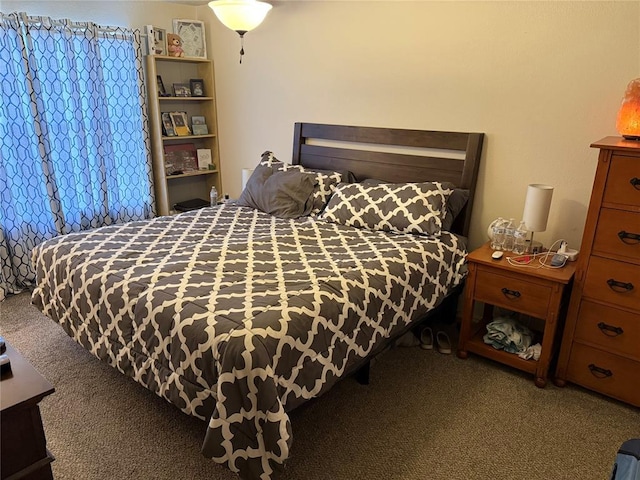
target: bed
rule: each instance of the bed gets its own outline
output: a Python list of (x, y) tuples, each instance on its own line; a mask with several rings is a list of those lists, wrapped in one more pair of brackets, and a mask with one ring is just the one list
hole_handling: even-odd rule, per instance
[[(208, 422), (201, 452), (247, 479), (268, 478), (285, 464), (293, 439), (288, 411), (328, 391), (338, 380), (357, 372), (365, 384), (371, 359), (411, 327), (454, 303), (465, 277), (465, 248), (484, 134), (296, 123), (292, 162), (282, 162), (266, 152), (258, 165), (273, 176), (293, 169), (313, 179), (304, 216), (282, 217), (248, 205), (249, 184), (237, 203), (56, 237), (36, 247), (32, 256), (37, 278), (31, 301), (88, 351), (181, 409)], [(429, 213), (393, 229), (415, 195), (428, 196)], [(446, 211), (454, 190), (469, 197), (454, 212)], [(332, 173), (340, 172), (339, 180), (329, 183)]]

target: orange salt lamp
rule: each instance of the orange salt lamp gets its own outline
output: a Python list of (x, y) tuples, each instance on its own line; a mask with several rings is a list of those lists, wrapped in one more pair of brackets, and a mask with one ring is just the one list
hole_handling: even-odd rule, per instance
[(631, 81), (628, 85), (618, 114), (616, 126), (618, 131), (625, 139), (634, 140), (640, 140), (640, 78)]

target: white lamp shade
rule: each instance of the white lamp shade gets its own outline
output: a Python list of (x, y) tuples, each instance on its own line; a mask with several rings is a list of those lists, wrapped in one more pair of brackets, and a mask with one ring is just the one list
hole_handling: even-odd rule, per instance
[(242, 169), (242, 190), (244, 191), (245, 188), (248, 181), (254, 170), (255, 169), (248, 169), (244, 168), (246, 169)]
[(527, 190), (523, 215), (523, 220), (528, 231), (535, 232), (540, 232), (546, 230), (548, 218), (554, 187), (548, 185), (538, 184), (529, 184)]
[(218, 0), (207, 3), (217, 17), (226, 27), (237, 32), (248, 32), (260, 25), (272, 7), (269, 3), (255, 0)]

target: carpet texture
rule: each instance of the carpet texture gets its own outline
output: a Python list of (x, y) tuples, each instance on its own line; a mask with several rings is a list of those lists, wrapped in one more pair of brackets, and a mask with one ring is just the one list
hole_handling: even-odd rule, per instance
[[(361, 386), (352, 377), (339, 383), (328, 393), (292, 412), (293, 452), (279, 480), (393, 480), (559, 479), (607, 480), (620, 443), (640, 435), (640, 410), (571, 385), (561, 389), (549, 383), (545, 389), (535, 388), (532, 376), (472, 355), (466, 360), (415, 347), (391, 349), (372, 365), (370, 386)], [(56, 392), (40, 403), (49, 448), (56, 458), (52, 466), (56, 480), (128, 479), (237, 479), (232, 472), (199, 455), (206, 423), (190, 417), (100, 361), (74, 343), (61, 328), (30, 305), (30, 294), (24, 293), (0, 302), (0, 333), (54, 385)]]

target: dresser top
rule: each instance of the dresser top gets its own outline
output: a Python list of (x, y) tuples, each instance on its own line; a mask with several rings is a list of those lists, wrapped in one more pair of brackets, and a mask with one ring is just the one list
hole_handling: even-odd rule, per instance
[(593, 148), (610, 149), (624, 150), (637, 152), (640, 151), (640, 141), (630, 140), (625, 139), (619, 136), (609, 136), (589, 145)]

